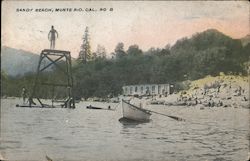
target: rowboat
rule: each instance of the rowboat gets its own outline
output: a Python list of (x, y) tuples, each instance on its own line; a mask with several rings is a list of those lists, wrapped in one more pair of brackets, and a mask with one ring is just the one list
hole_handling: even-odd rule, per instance
[(95, 107), (90, 105), (85, 107), (88, 109), (104, 109), (100, 107)]
[(88, 109), (101, 110), (107, 110), (114, 111), (116, 109), (111, 109), (111, 107), (109, 105), (108, 108), (97, 107), (90, 105), (85, 107)]
[(137, 121), (149, 121), (151, 114), (148, 110), (143, 109), (131, 104), (128, 102), (124, 100), (122, 100), (122, 110), (123, 118), (125, 118)]

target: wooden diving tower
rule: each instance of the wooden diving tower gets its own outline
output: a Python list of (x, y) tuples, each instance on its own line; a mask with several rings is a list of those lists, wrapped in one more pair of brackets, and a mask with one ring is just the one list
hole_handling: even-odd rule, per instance
[[(72, 71), (71, 56), (69, 51), (55, 50), (46, 49), (42, 50), (38, 64), (37, 71), (34, 83), (33, 89), (31, 94), (29, 106), (32, 107), (33, 98), (34, 99), (36, 99), (42, 107), (50, 107), (52, 108), (57, 107), (53, 105), (54, 95), (54, 89), (57, 87), (64, 87), (66, 95), (67, 95), (65, 100), (60, 101), (62, 104), (58, 107), (71, 108), (75, 108), (75, 100), (73, 90), (73, 80)], [(45, 71), (46, 70), (57, 70), (61, 72), (65, 77), (65, 81), (63, 83), (54, 81), (52, 82), (47, 82), (41, 79), (41, 77)], [(43, 103), (40, 97), (39, 96), (39, 90), (40, 92), (43, 86), (47, 86), (51, 87), (52, 91), (52, 104), (50, 105)], [(64, 65), (64, 67), (61, 66), (62, 62)], [(49, 69), (52, 67), (53, 65), (53, 69)], [(44, 64), (45, 60), (47, 62)]]

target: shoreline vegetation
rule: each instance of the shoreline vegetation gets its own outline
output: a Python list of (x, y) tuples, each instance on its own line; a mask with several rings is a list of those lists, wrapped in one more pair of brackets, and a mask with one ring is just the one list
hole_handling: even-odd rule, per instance
[[(168, 43), (164, 48), (151, 48), (147, 51), (142, 51), (138, 45), (130, 45), (126, 51), (122, 42), (118, 43), (113, 52), (109, 54), (113, 57), (108, 59), (104, 46), (100, 46), (96, 52), (91, 52), (89, 46), (86, 60), (82, 59), (84, 55), (79, 54), (79, 58), (73, 61), (72, 71), (74, 82), (74, 97), (78, 100), (106, 101), (112, 98), (116, 98), (122, 94), (122, 87), (126, 85), (143, 84), (173, 84), (175, 88), (174, 94), (167, 97), (163, 96), (159, 97), (154, 96), (147, 99), (152, 99), (150, 104), (185, 105), (200, 105), (213, 107), (218, 106), (226, 107), (231, 106), (235, 107), (242, 106), (246, 107), (249, 100), (249, 83), (247, 78), (249, 71), (250, 59), (250, 43), (243, 43), (241, 39), (234, 39), (214, 29), (210, 29), (203, 32), (194, 34), (191, 38), (183, 38), (179, 40), (171, 47)], [(36, 77), (36, 73), (29, 73), (19, 76), (11, 76), (1, 70), (1, 97), (20, 97), (24, 86), (27, 90), (27, 96), (31, 95)], [(37, 92), (38, 98), (60, 100), (67, 96), (67, 87), (53, 88), (49, 86), (42, 86)], [(64, 74), (59, 69), (51, 67), (52, 68), (40, 75), (39, 81), (49, 83), (55, 82), (59, 84), (64, 84), (67, 80)], [(61, 68), (65, 68), (65, 62), (61, 61), (59, 65)]]
[[(166, 96), (139, 96), (144, 101), (146, 105), (154, 105), (177, 106), (184, 106), (188, 107), (192, 106), (197, 107), (201, 109), (207, 108), (220, 107), (227, 108), (225, 107), (240, 108), (249, 108), (249, 77), (245, 76), (225, 75), (221, 72), (220, 76), (212, 77), (213, 76), (208, 76), (204, 78), (192, 81), (188, 80), (181, 83), (186, 89), (178, 92), (174, 92), (173, 94)], [(81, 101), (95, 102), (112, 103), (120, 103), (121, 99), (125, 99), (130, 100), (135, 96), (129, 96), (119, 95), (118, 97), (108, 98), (102, 98), (94, 97), (86, 99), (81, 99)], [(2, 96), (1, 99), (14, 99), (19, 97), (12, 97)]]

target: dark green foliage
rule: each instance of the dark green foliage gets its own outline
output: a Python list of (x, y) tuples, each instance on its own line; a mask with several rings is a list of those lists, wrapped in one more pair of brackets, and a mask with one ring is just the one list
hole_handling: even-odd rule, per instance
[(118, 43), (115, 49), (115, 53), (113, 54), (115, 54), (115, 58), (117, 59), (122, 58), (125, 56), (126, 56), (126, 52), (124, 50), (124, 44), (122, 43)]
[(127, 54), (131, 56), (135, 56), (140, 55), (143, 53), (142, 50), (140, 50), (138, 45), (133, 45), (129, 46), (129, 47), (127, 51)]
[[(75, 86), (74, 91), (76, 96), (80, 98), (82, 97), (86, 99), (90, 97), (101, 97), (116, 96), (122, 93), (122, 85), (138, 84), (161, 83), (172, 83), (202, 78), (205, 76), (210, 75), (215, 76), (222, 72), (226, 74), (247, 74), (247, 69), (246, 65), (249, 64), (250, 48), (250, 44), (246, 45), (243, 47), (240, 40), (233, 39), (215, 30), (208, 30), (204, 32), (196, 34), (190, 38), (184, 38), (176, 42), (171, 48), (169, 44), (164, 49), (152, 48), (145, 52), (140, 49), (138, 45), (132, 45), (125, 52), (123, 43), (118, 43), (113, 54), (113, 59), (108, 59), (103, 56), (97, 58), (84, 64), (82, 63), (78, 63), (73, 68), (74, 82)], [(22, 87), (32, 83), (32, 75), (22, 77), (17, 79), (9, 78), (1, 72), (2, 78), (2, 86), (5, 86), (2, 95), (18, 96)], [(51, 80), (53, 74), (53, 81), (61, 82), (64, 79), (58, 70), (54, 70), (54, 72), (45, 74), (43, 79)], [(44, 91), (49, 91), (48, 87), (44, 87)], [(44, 94), (44, 97), (51, 95), (49, 94)]]

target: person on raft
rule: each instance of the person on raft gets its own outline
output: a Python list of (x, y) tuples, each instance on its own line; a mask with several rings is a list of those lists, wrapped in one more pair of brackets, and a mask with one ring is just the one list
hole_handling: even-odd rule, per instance
[(24, 105), (26, 100), (27, 95), (27, 91), (25, 87), (23, 87), (22, 89), (22, 93), (23, 103)]

